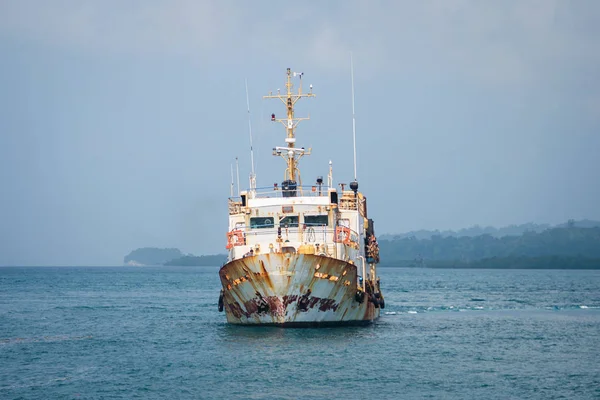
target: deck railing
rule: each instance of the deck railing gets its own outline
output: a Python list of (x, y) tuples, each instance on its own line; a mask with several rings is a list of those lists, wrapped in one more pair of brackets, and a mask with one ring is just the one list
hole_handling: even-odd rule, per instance
[[(301, 226), (281, 227), (280, 232), (278, 227), (255, 226), (251, 228), (246, 226), (237, 227), (235, 231), (242, 231), (245, 245), (252, 245), (265, 242), (267, 238), (272, 238), (273, 243), (276, 242), (280, 235), (283, 242), (290, 241), (288, 242), (313, 243), (318, 244), (333, 243), (359, 244), (359, 236), (356, 231), (347, 228), (341, 229), (342, 227), (334, 228), (323, 226), (304, 224)], [(350, 235), (348, 239), (346, 238), (348, 231)]]
[(247, 189), (247, 193), (252, 193), (251, 198), (270, 198), (293, 197), (324, 197), (328, 196), (329, 186), (322, 185), (320, 186), (298, 186), (293, 189), (285, 189), (279, 186), (259, 187), (252, 191)]

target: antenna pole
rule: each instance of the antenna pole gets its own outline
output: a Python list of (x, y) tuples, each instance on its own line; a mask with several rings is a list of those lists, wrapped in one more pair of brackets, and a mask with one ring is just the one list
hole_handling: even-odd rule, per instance
[(355, 114), (355, 104), (354, 85), (353, 62), (352, 53), (350, 53), (351, 59), (351, 72), (352, 94), (352, 105), (353, 139), (354, 162), (354, 180), (357, 181), (357, 173), (356, 150), (356, 137)]
[(255, 190), (255, 180), (256, 178), (254, 166), (253, 147), (252, 133), (251, 122), (251, 117), (249, 103), (248, 87), (247, 83), (247, 79), (245, 79), (246, 96), (247, 104), (248, 121), (249, 129), (250, 146), (251, 160), (251, 165), (250, 186), (251, 190)]
[(240, 185), (239, 170), (239, 166), (238, 157), (235, 158), (236, 162), (237, 180), (237, 186), (238, 196), (240, 196)]
[(233, 197), (234, 195), (234, 179), (233, 168), (233, 164), (230, 164), (231, 174), (231, 182), (230, 193), (230, 197)]

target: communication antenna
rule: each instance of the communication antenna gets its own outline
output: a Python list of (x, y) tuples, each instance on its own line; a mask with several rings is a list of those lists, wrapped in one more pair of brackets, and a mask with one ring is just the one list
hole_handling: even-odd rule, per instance
[(349, 184), (350, 188), (354, 193), (356, 197), (359, 186), (357, 180), (357, 173), (356, 150), (356, 138), (355, 115), (355, 104), (354, 85), (353, 62), (352, 53), (350, 53), (351, 59), (351, 72), (352, 94), (352, 107), (353, 129), (353, 142), (354, 164), (354, 181)]
[(256, 186), (256, 178), (254, 165), (253, 148), (252, 132), (251, 121), (251, 117), (249, 103), (248, 87), (247, 83), (247, 79), (245, 79), (246, 96), (247, 104), (248, 119), (249, 131), (250, 144), (251, 162), (250, 186), (250, 190), (255, 190)]
[(233, 197), (234, 195), (234, 177), (233, 168), (233, 164), (230, 164), (231, 174), (231, 182), (230, 193), (230, 197)]
[(354, 162), (354, 181), (357, 182), (357, 172), (356, 149), (356, 138), (355, 115), (355, 102), (354, 85), (353, 64), (353, 60), (352, 53), (350, 53), (351, 59), (351, 73), (352, 95), (352, 107), (353, 129), (353, 140)]
[(240, 185), (239, 170), (239, 166), (238, 157), (235, 158), (236, 162), (237, 180), (237, 188), (238, 196), (240, 196)]

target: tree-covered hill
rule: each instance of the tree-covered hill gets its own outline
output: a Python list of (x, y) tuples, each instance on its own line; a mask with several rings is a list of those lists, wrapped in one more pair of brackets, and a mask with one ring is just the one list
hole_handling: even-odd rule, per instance
[[(438, 234), (425, 238), (402, 235), (379, 239), (380, 255), (383, 266), (443, 267), (466, 268), (600, 268), (600, 227), (595, 227), (595, 221), (572, 221), (556, 227), (539, 231), (528, 230), (518, 235), (507, 235), (496, 237), (489, 233), (473, 236), (445, 236)], [(200, 256), (186, 255), (177, 249), (142, 248), (133, 251), (124, 258), (125, 264), (136, 265), (201, 266), (221, 266), (227, 257), (223, 254)]]
[(548, 229), (542, 232), (526, 232), (519, 236), (506, 236), (498, 238), (488, 234), (473, 237), (433, 236), (429, 239), (418, 239), (414, 237), (380, 241), (380, 255), (386, 265), (408, 260), (420, 262), (449, 260), (467, 263), (479, 260), (493, 258), (546, 257), (554, 256), (559, 257), (572, 257), (595, 258), (600, 259), (600, 228), (582, 228), (571, 226), (563, 228), (556, 228)]
[(183, 253), (179, 249), (173, 248), (160, 248), (146, 247), (134, 250), (124, 257), (124, 263), (132, 265), (161, 265), (168, 261), (182, 257)]
[(535, 232), (540, 233), (548, 229), (559, 227), (576, 227), (585, 228), (600, 227), (600, 221), (585, 219), (582, 220), (569, 220), (568, 222), (554, 226), (547, 224), (542, 224), (528, 223), (516, 225), (515, 224), (498, 228), (490, 226), (484, 226), (476, 225), (468, 228), (464, 228), (456, 231), (448, 230), (419, 230), (396, 234), (387, 234), (379, 235), (379, 240), (393, 240), (413, 237), (417, 239), (429, 239), (433, 236), (450, 237), (448, 236), (459, 237), (467, 236), (472, 237), (488, 234), (494, 237), (515, 236), (519, 236), (526, 232)]

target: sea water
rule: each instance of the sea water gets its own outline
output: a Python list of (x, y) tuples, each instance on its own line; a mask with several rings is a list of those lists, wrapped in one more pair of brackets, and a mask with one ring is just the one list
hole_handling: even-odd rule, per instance
[(386, 304), (380, 319), (369, 327), (308, 329), (256, 328), (229, 326), (217, 308), (219, 291), (218, 268), (169, 267), (21, 268), (0, 268), (0, 399), (362, 399), (600, 399), (600, 271), (556, 270), (472, 270), (380, 268)]

